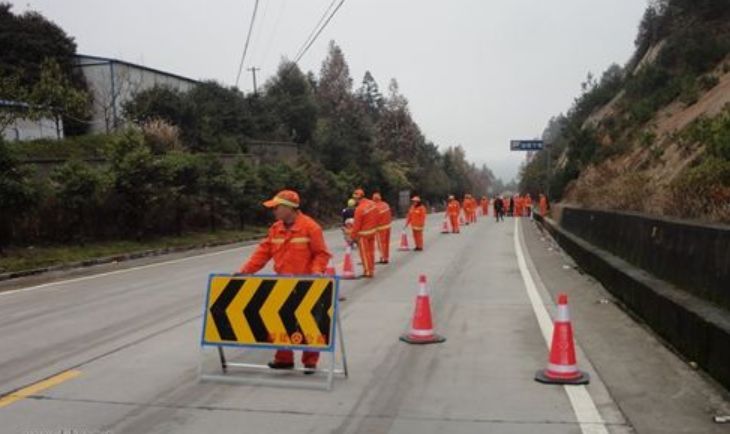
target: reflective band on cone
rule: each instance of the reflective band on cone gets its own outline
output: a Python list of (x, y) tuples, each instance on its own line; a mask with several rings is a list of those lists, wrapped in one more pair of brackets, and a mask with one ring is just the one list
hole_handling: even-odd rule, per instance
[(346, 248), (343, 266), (343, 271), (341, 277), (343, 279), (351, 280), (356, 278), (353, 265), (352, 258), (352, 247), (348, 244)]
[(405, 231), (403, 231), (401, 236), (401, 240), (400, 245), (398, 250), (401, 251), (410, 251), (409, 245), (408, 243), (408, 239), (407, 235)]
[(419, 292), (416, 301), (415, 309), (409, 333), (400, 336), (400, 340), (412, 344), (423, 344), (440, 343), (446, 340), (443, 336), (438, 335), (434, 331), (430, 306), (430, 298), (426, 288), (426, 278), (424, 274), (419, 277)]
[(556, 320), (555, 318), (552, 340), (547, 368), (536, 373), (535, 380), (542, 383), (551, 384), (589, 384), (589, 375), (578, 369), (576, 359), (572, 327), (569, 314), (567, 299), (567, 295), (560, 293), (559, 298)]
[(332, 261), (332, 258), (329, 259), (329, 260), (324, 274), (330, 276), (334, 276), (336, 275), (336, 271)]

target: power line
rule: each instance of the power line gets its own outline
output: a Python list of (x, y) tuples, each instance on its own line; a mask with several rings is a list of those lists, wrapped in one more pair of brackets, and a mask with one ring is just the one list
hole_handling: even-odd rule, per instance
[(301, 53), (314, 35), (317, 31), (317, 30), (322, 24), (333, 7), (338, 0), (332, 0), (329, 5), (320, 18), (298, 50), (294, 58), (298, 58)]
[(237, 87), (239, 82), (243, 67), (245, 58), (248, 50), (250, 39), (252, 32), (257, 11), (258, 10), (259, 0), (256, 0), (255, 3), (247, 35), (245, 42), (243, 51), (237, 75), (235, 82), (235, 86)]
[(328, 17), (304, 49), (297, 57), (294, 61), (294, 64), (297, 64), (312, 45), (316, 40), (321, 33), (344, 3), (346, 0), (340, 0), (340, 1), (335, 8)]

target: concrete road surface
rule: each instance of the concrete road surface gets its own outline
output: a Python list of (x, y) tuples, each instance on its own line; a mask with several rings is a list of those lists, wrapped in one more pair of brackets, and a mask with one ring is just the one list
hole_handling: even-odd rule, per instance
[[(208, 273), (233, 271), (252, 250), (252, 246), (213, 251), (197, 255), (85, 271), (90, 274), (0, 293), (0, 400), (0, 433), (581, 433), (728, 433), (730, 426), (712, 424), (711, 416), (728, 411), (724, 391), (665, 348), (649, 331), (618, 309), (600, 286), (576, 270), (571, 261), (528, 219), (498, 223), (487, 217), (456, 235), (440, 235), (442, 215), (429, 215), (425, 252), (393, 252), (391, 265), (377, 267), (375, 279), (342, 282), (341, 315), (351, 377), (336, 379), (332, 392), (199, 381), (199, 364), (208, 372), (217, 372), (217, 354), (199, 347), (202, 305)], [(555, 295), (560, 291), (569, 292), (578, 346), (579, 365), (592, 375), (587, 387), (546, 386), (532, 380), (536, 370), (545, 367)], [(410, 346), (397, 339), (408, 328), (420, 273), (427, 274), (437, 331), (448, 338), (442, 345)], [(269, 350), (228, 351), (235, 360), (262, 363), (272, 357)], [(339, 231), (328, 231), (327, 240), (339, 262), (344, 252)], [(292, 371), (277, 376), (298, 382), (320, 381)], [(394, 224), (393, 251), (398, 246), (400, 221)]]

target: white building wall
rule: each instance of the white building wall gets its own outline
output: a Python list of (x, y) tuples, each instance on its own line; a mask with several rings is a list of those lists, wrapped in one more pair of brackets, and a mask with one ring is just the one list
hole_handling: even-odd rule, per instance
[[(45, 118), (36, 121), (27, 119), (19, 119), (7, 127), (3, 132), (3, 138), (7, 141), (20, 141), (40, 139), (44, 138), (57, 139), (56, 125), (54, 120), (49, 118)], [(61, 120), (60, 129), (60, 137), (64, 138), (63, 126)]]

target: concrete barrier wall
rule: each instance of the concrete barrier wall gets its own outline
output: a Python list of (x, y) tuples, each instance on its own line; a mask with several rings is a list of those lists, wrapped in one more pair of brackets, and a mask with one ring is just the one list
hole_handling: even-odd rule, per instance
[(561, 227), (591, 243), (616, 255), (632, 264), (693, 294), (724, 307), (730, 309), (730, 227), (695, 224), (676, 220), (656, 218), (638, 214), (576, 208), (564, 206), (558, 222)]
[[(610, 246), (617, 246), (618, 241), (608, 241), (612, 230), (633, 233), (627, 228), (614, 229), (616, 223), (608, 223), (608, 216), (604, 211), (599, 219), (596, 211), (581, 210), (580, 215), (593, 222), (600, 221), (603, 225), (594, 225), (592, 231), (574, 214), (568, 220), (570, 225), (585, 234), (586, 239), (570, 231), (553, 221), (536, 215), (536, 219), (556, 240), (581, 268), (594, 277), (627, 308), (640, 318), (668, 343), (689, 360), (695, 362), (730, 391), (730, 311), (691, 292), (670, 283), (630, 263), (607, 249), (596, 246), (586, 238), (599, 240)], [(565, 217), (572, 212), (563, 208), (560, 221), (566, 221)], [(634, 246), (633, 254), (644, 249)], [(676, 267), (685, 267), (680, 263), (674, 262)], [(620, 215), (617, 221), (626, 221)]]

